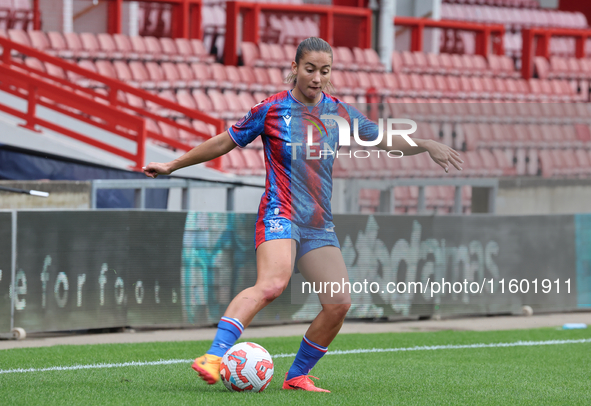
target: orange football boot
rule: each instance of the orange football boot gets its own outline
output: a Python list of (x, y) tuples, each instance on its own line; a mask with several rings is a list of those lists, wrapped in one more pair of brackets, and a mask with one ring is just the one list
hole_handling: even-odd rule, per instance
[(222, 357), (217, 356), (209, 354), (206, 354), (196, 359), (192, 365), (192, 368), (198, 373), (201, 378), (209, 384), (213, 384), (217, 383), (220, 379), (220, 365)]
[(323, 389), (316, 387), (314, 383), (310, 378), (319, 379), (319, 378), (309, 375), (304, 375), (295, 377), (287, 381), (287, 372), (286, 374), (286, 378), (283, 384), (282, 389), (291, 390), (302, 390), (316, 392), (326, 392), (330, 393), (330, 390)]

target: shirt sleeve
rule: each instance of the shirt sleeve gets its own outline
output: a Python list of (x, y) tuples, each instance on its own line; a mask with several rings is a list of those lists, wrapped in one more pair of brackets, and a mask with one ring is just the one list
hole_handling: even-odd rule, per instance
[(354, 126), (354, 119), (358, 119), (358, 133), (361, 140), (366, 141), (374, 141), (378, 138), (379, 134), (379, 128), (377, 124), (370, 120), (356, 108), (350, 105), (345, 105), (349, 115), (350, 121), (351, 136), (353, 136)]
[(227, 130), (230, 136), (237, 145), (242, 148), (249, 144), (263, 132), (267, 112), (271, 104), (264, 101), (252, 107), (250, 111), (241, 119)]

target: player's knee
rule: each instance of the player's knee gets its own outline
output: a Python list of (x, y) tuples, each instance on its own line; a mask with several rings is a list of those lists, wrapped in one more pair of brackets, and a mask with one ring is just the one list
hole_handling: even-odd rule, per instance
[(331, 314), (331, 318), (335, 320), (343, 320), (351, 307), (351, 303), (340, 303), (336, 304), (327, 304), (323, 305), (323, 309)]
[(270, 303), (271, 302), (281, 295), (287, 286), (289, 280), (285, 281), (281, 279), (277, 279), (264, 284), (261, 288), (262, 292), (262, 298), (264, 302)]

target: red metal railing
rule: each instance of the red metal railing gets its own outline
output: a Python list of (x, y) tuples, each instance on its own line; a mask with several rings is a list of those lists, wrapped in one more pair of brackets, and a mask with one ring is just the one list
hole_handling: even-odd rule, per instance
[(489, 25), (449, 20), (435, 20), (423, 18), (409, 17), (394, 17), (394, 26), (407, 26), (411, 28), (411, 51), (423, 51), (424, 28), (438, 28), (476, 32), (476, 48), (475, 53), (484, 56), (488, 54), (491, 47), (494, 54), (499, 55), (504, 54), (503, 43), (503, 38), (505, 31), (504, 25)]
[[(324, 6), (252, 3), (248, 2), (228, 1), (226, 5), (226, 28), (224, 52), (224, 64), (229, 65), (237, 65), (238, 35), (240, 29), (242, 33), (242, 41), (252, 42), (258, 44), (260, 40), (259, 25), (259, 16), (263, 12), (287, 13), (297, 15), (320, 16), (319, 26), (320, 30), (319, 36), (334, 46), (335, 29), (335, 17), (344, 17), (357, 18), (361, 20), (361, 29), (356, 35), (357, 43), (347, 45), (351, 47), (356, 46), (363, 48), (371, 48), (371, 23), (372, 13), (370, 9), (364, 8), (337, 6)], [(243, 16), (243, 25), (239, 25), (239, 15)]]
[[(28, 102), (27, 111), (23, 112), (0, 104), (0, 110), (25, 120), (26, 124), (21, 126), (37, 132), (36, 126), (40, 126), (63, 134), (134, 162), (133, 170), (139, 170), (144, 163), (146, 131), (145, 122), (141, 117), (130, 115), (110, 106), (96, 101), (81, 93), (65, 92), (61, 87), (26, 73), (22, 64), (9, 65), (5, 64), (0, 64), (1, 89), (19, 97), (26, 98)], [(122, 137), (136, 142), (137, 146), (135, 155), (129, 152), (97, 140), (36, 116), (36, 109), (38, 105), (50, 108), (60, 113), (73, 116), (79, 107), (84, 105), (84, 112), (100, 122), (92, 123), (87, 117), (79, 117), (85, 122), (110, 131)], [(4, 82), (11, 83), (5, 87)], [(18, 70), (12, 68), (18, 66)]]
[(533, 73), (533, 64), (534, 56), (542, 56), (548, 59), (550, 56), (550, 41), (553, 36), (562, 37), (568, 37), (575, 38), (575, 54), (576, 58), (581, 58), (585, 57), (585, 45), (587, 38), (591, 37), (591, 30), (555, 29), (549, 29), (532, 28), (528, 29), (522, 29), (522, 75), (524, 79), (530, 79)]
[[(199, 111), (189, 109), (117, 80), (105, 77), (74, 64), (0, 37), (0, 45), (3, 49), (0, 61), (0, 90), (27, 100), (27, 112), (23, 113), (9, 106), (0, 104), (0, 110), (26, 120), (24, 127), (35, 130), (37, 126), (43, 127), (97, 147), (135, 162), (133, 169), (138, 170), (144, 165), (145, 152), (145, 139), (152, 139), (187, 152), (192, 146), (147, 129), (144, 118), (149, 118), (202, 138), (210, 138), (210, 135), (201, 132), (155, 113), (129, 104), (118, 97), (127, 93), (133, 95), (191, 119), (199, 120), (215, 126), (217, 134), (223, 132), (223, 121), (212, 117)], [(73, 130), (45, 120), (38, 116), (36, 109), (38, 105), (43, 106), (81, 121), (133, 141), (137, 143), (136, 153), (132, 154), (86, 136)], [(20, 62), (12, 57), (13, 53), (38, 59), (63, 69), (65, 73), (70, 72), (99, 84), (105, 89), (106, 94), (79, 85), (62, 77), (51, 75)], [(212, 161), (209, 166), (219, 169), (221, 165), (221, 160)]]

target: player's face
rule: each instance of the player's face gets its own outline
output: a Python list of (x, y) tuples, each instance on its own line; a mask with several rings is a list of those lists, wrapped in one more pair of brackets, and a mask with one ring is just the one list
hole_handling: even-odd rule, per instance
[(330, 78), (331, 68), (332, 63), (330, 53), (314, 51), (308, 52), (300, 59), (299, 64), (292, 62), (292, 70), (297, 78), (296, 88), (303, 97), (305, 103), (314, 103), (318, 102), (322, 92), (328, 83)]

